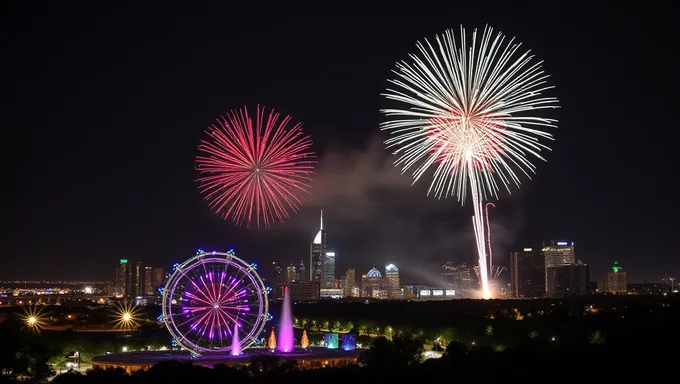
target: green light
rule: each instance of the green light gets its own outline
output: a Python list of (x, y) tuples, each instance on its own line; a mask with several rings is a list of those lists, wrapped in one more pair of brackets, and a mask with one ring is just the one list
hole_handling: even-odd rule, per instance
[(623, 267), (617, 262), (619, 261), (615, 261), (612, 266), (612, 269), (614, 273), (618, 273), (618, 272), (623, 270)]
[(325, 334), (325, 347), (329, 349), (337, 349), (339, 346), (339, 338), (337, 333), (329, 333)]
[(125, 264), (129, 261), (126, 259), (120, 259), (120, 263), (123, 264)]

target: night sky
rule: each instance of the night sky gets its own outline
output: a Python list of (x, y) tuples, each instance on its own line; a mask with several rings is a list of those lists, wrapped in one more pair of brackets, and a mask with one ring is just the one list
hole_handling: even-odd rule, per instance
[[(663, 21), (674, 13), (645, 1), (638, 9), (620, 2), (563, 2), (515, 2), (514, 8), (487, 1), (464, 7), (457, 2), (364, 3), (358, 9), (345, 2), (296, 8), (249, 9), (226, 4), (203, 8), (190, 2), (159, 6), (105, 7), (103, 2), (84, 7), (17, 1), (2, 5), (3, 82), (7, 95), (2, 114), (4, 167), (11, 183), (5, 184), (0, 279), (113, 279), (117, 258), (140, 259), (150, 265), (168, 267), (193, 255), (197, 249), (234, 249), (242, 258), (260, 263), (309, 261), (309, 244), (318, 229), (319, 210), (323, 208), (330, 248), (337, 251), (338, 274), (353, 264), (364, 274), (371, 266), (395, 262), (407, 280), (428, 282), (436, 277), (438, 265), (448, 260), (472, 263), (475, 257), (470, 204), (462, 207), (452, 198), (440, 201), (426, 196), (427, 180), (410, 187), (410, 176), (398, 173), (382, 143), (387, 136), (377, 128), (382, 118), (379, 109), (390, 105), (381, 97), (394, 63), (415, 50), (416, 40), (431, 38), (449, 28), (482, 28), (487, 24), (518, 39), (544, 62), (561, 104), (556, 141), (534, 180), (523, 179), (522, 189), (501, 195), (491, 213), (493, 250), (498, 264), (507, 265), (509, 252), (552, 239), (575, 241), (577, 257), (591, 265), (591, 279), (602, 279), (614, 259), (624, 264), (631, 281), (659, 281), (665, 273), (680, 274), (680, 256), (673, 242), (678, 230), (675, 200), (677, 119), (670, 99), (677, 93), (674, 26)], [(219, 115), (231, 109), (261, 104), (293, 116), (312, 135), (319, 162), (312, 192), (301, 213), (288, 222), (260, 231), (238, 228), (214, 214), (197, 190), (194, 160), (202, 133)]]

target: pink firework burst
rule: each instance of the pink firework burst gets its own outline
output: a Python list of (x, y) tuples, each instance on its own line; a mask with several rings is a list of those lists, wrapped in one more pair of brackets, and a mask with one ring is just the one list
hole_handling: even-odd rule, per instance
[(289, 128), (291, 116), (282, 117), (272, 109), (265, 117), (265, 108), (258, 106), (254, 121), (246, 108), (231, 111), (217, 120), (217, 125), (212, 125), (206, 132), (207, 138), (203, 139), (198, 148), (199, 154), (196, 158), (197, 169), (200, 173), (199, 189), (214, 211), (226, 219), (230, 218), (238, 225), (252, 226), (253, 221), (258, 228), (262, 225), (268, 227), (275, 221), (282, 222), (290, 217), (289, 211), (298, 212), (303, 202), (303, 196), (309, 193), (311, 177), (314, 173), (315, 155), (311, 150), (312, 139), (303, 132), (301, 123), (296, 123)]

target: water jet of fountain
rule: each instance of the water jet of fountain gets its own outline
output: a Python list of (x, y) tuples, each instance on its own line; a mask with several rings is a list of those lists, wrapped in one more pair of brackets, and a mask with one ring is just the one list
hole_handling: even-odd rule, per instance
[(234, 356), (239, 356), (241, 353), (241, 347), (238, 332), (238, 324), (235, 324), (234, 327), (232, 344), (231, 351), (231, 355)]
[(279, 339), (277, 345), (280, 352), (292, 352), (294, 348), (294, 337), (292, 313), (291, 302), (288, 288), (287, 285), (284, 289), (284, 296), (279, 334)]

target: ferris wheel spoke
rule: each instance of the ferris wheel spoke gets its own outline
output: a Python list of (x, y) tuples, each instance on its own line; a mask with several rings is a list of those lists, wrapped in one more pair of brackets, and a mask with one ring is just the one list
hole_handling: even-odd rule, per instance
[(214, 298), (212, 296), (211, 298), (210, 290), (207, 285), (203, 277), (201, 275), (200, 280), (204, 287), (205, 291), (200, 290), (202, 291), (199, 292), (202, 293), (205, 298), (211, 302), (214, 302)]
[(199, 297), (188, 291), (185, 291), (185, 295), (192, 299), (193, 300), (195, 300), (207, 305), (212, 305), (212, 303)]

